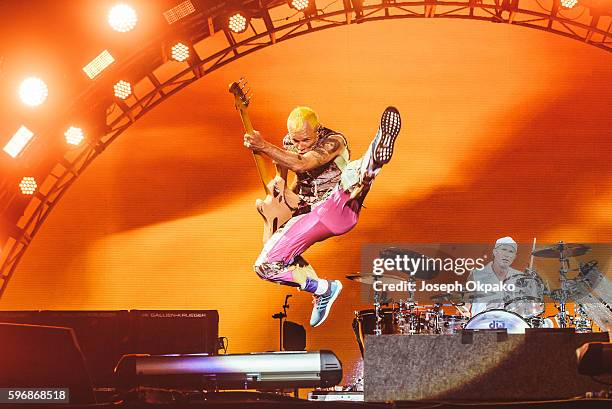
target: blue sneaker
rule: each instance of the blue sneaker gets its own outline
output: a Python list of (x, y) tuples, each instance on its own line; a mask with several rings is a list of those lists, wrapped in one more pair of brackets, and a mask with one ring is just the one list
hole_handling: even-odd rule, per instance
[(342, 289), (342, 285), (340, 281), (336, 280), (330, 282), (330, 290), (329, 295), (314, 296), (314, 303), (313, 310), (311, 316), (310, 324), (312, 327), (316, 327), (322, 324), (326, 319), (331, 309), (332, 305), (340, 293)]
[(401, 127), (401, 118), (398, 110), (391, 106), (386, 108), (381, 117), (380, 124), (376, 135), (362, 159), (360, 170), (360, 184), (368, 184), (373, 180), (380, 170), (382, 166), (390, 162), (393, 152), (395, 140), (399, 134)]
[(398, 110), (394, 107), (391, 106), (386, 108), (381, 117), (379, 131), (377, 135), (377, 139), (373, 145), (373, 162), (379, 167), (388, 163), (391, 159), (393, 152), (394, 144), (396, 139), (399, 134), (401, 127), (401, 118)]

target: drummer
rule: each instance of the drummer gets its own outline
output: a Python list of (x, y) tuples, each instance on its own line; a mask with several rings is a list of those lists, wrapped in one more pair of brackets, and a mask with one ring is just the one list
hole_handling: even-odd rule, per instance
[[(474, 281), (478, 283), (496, 285), (516, 275), (523, 275), (523, 273), (511, 267), (517, 255), (517, 244), (511, 237), (507, 236), (501, 238), (496, 241), (492, 252), (493, 260), (487, 264), (481, 269), (472, 270), (467, 281)], [(494, 309), (504, 309), (504, 292), (490, 292), (480, 297), (472, 304), (466, 304), (465, 307), (469, 308), (472, 316), (484, 311)]]

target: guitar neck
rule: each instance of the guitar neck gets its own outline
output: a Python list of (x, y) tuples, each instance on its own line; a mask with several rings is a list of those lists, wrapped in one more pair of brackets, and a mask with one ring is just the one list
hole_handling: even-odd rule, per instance
[[(261, 154), (253, 152), (253, 154), (260, 179), (267, 193), (268, 189), (267, 184), (271, 179), (268, 174), (265, 158)], [(251, 134), (254, 130), (249, 116), (245, 109), (239, 109), (239, 111), (244, 128), (247, 133)]]

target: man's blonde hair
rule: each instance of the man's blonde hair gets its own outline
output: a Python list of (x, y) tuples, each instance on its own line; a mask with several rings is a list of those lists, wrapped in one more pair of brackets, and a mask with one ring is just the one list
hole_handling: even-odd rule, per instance
[(300, 106), (293, 109), (289, 115), (287, 121), (287, 129), (293, 131), (299, 131), (304, 127), (304, 123), (307, 122), (313, 128), (311, 129), (316, 129), (319, 124), (318, 116), (315, 111), (308, 107)]

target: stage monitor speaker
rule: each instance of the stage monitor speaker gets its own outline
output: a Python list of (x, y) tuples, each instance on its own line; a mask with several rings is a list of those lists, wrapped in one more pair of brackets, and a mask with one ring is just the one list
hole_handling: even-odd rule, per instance
[(285, 321), (283, 324), (283, 350), (288, 351), (304, 351), (306, 348), (306, 332), (303, 326), (293, 322), (289, 321)]
[(73, 329), (78, 342), (82, 350), (92, 377), (93, 385), (100, 387), (109, 387), (114, 385), (114, 367), (121, 357), (133, 349), (132, 340), (130, 334), (129, 311), (40, 311), (40, 322), (44, 325), (68, 327)]
[(0, 323), (0, 344), (2, 348), (0, 355), (0, 387), (8, 388), (12, 387), (21, 388), (69, 388), (70, 404), (96, 403), (91, 382), (84, 358), (72, 330), (67, 328), (5, 323)]
[(41, 323), (40, 311), (36, 310), (24, 310), (20, 311), (0, 311), (0, 322), (5, 323), (31, 324), (32, 325), (45, 325)]
[(130, 310), (133, 341), (133, 348), (131, 353), (158, 355), (167, 354), (186, 354), (203, 353), (214, 354), (218, 352), (217, 347), (219, 316), (217, 310)]

